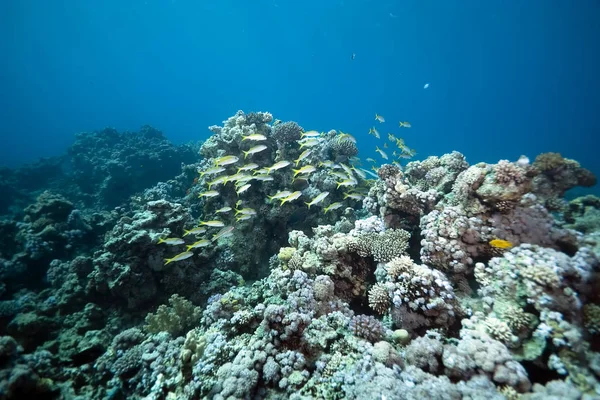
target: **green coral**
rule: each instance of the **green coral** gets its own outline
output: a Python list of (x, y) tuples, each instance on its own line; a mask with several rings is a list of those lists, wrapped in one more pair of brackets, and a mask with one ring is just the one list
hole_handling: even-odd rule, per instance
[(278, 258), (281, 262), (285, 263), (289, 261), (297, 250), (293, 247), (281, 247), (278, 254)]
[(169, 306), (165, 305), (160, 305), (155, 313), (149, 313), (145, 319), (146, 324), (145, 329), (151, 333), (156, 333), (165, 331), (175, 336), (179, 336), (189, 330), (194, 326), (199, 323), (202, 312), (202, 309), (193, 305), (190, 301), (181, 296), (174, 294), (169, 299)]
[(584, 319), (584, 325), (587, 330), (592, 334), (596, 334), (600, 333), (600, 305), (594, 304), (587, 304), (583, 307)]
[(562, 154), (552, 152), (543, 153), (538, 155), (532, 165), (542, 172), (554, 170), (564, 165), (567, 160), (560, 155)]

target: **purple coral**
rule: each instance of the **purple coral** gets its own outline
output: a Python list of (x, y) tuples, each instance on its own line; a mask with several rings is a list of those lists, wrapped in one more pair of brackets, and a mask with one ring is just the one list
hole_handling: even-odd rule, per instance
[(361, 338), (365, 339), (373, 343), (380, 341), (385, 335), (385, 329), (382, 323), (378, 320), (372, 316), (362, 315), (357, 315), (352, 318), (350, 322), (350, 328), (354, 335)]

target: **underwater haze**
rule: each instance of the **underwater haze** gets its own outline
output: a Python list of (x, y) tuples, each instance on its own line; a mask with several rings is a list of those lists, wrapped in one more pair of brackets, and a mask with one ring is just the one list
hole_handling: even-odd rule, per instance
[(1, 2), (0, 22), (2, 65), (0, 107), (2, 126), (1, 164), (15, 166), (45, 156), (61, 154), (72, 142), (75, 133), (112, 126), (119, 130), (134, 130), (149, 123), (177, 143), (208, 138), (207, 126), (218, 123), (237, 110), (269, 110), (280, 118), (300, 120), (309, 128), (347, 130), (363, 141), (361, 145), (374, 152), (374, 146), (364, 140), (377, 112), (392, 121), (409, 120), (414, 128), (406, 135), (421, 158), (454, 150), (460, 151), (471, 160), (494, 161), (500, 158), (517, 159), (522, 153), (532, 158), (540, 152), (554, 151), (578, 160), (598, 174), (600, 167), (596, 157), (600, 99), (599, 54), (594, 49), (600, 45), (600, 4), (596, 1), (431, 1), (292, 1), (280, 0), (234, 1), (151, 0), (55, 1), (26, 0)]

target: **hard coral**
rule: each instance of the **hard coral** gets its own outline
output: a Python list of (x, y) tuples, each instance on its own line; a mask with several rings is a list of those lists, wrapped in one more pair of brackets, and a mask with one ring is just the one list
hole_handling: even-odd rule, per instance
[(358, 315), (353, 317), (350, 323), (350, 328), (354, 335), (365, 339), (373, 343), (377, 342), (382, 339), (385, 335), (385, 329), (381, 322), (372, 316), (362, 315)]
[(336, 156), (340, 156), (351, 157), (358, 155), (358, 149), (354, 141), (348, 138), (344, 137), (345, 138), (340, 138), (332, 140), (331, 144), (332, 150)]
[(554, 170), (565, 165), (566, 159), (561, 156), (561, 154), (552, 152), (546, 152), (538, 155), (532, 165), (542, 172), (545, 172)]
[(382, 314), (386, 313), (389, 308), (391, 304), (390, 296), (386, 285), (381, 283), (377, 283), (370, 289), (369, 294), (369, 306), (378, 313)]
[(526, 172), (523, 168), (516, 164), (512, 163), (507, 160), (500, 160), (494, 167), (494, 173), (495, 181), (502, 184), (519, 184), (523, 183), (526, 179)]
[(354, 239), (350, 244), (350, 249), (356, 252), (363, 257), (373, 256), (376, 262), (387, 262), (395, 258), (403, 255), (408, 247), (408, 242), (410, 235), (408, 232), (401, 229), (389, 229), (381, 233), (369, 233), (363, 234)]

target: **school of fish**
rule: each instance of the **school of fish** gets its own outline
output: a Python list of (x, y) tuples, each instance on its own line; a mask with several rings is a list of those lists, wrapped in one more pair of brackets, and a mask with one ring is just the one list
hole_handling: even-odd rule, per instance
[[(266, 144), (258, 144), (241, 151), (244, 155), (243, 159), (235, 155), (225, 155), (214, 159), (210, 167), (197, 169), (201, 178), (208, 176), (206, 190), (200, 192), (197, 197), (208, 201), (222, 197), (222, 191), (229, 183), (233, 183), (235, 193), (238, 199), (234, 205), (226, 205), (214, 211), (214, 219), (201, 220), (196, 227), (185, 230), (181, 238), (176, 237), (160, 238), (157, 243), (172, 246), (185, 245), (187, 250), (165, 260), (165, 265), (187, 259), (193, 256), (192, 250), (205, 248), (214, 245), (220, 239), (232, 236), (237, 224), (244, 223), (257, 215), (257, 210), (247, 207), (242, 207), (244, 202), (243, 197), (252, 191), (254, 182), (266, 182), (274, 180), (271, 172), (291, 168), (291, 183), (299, 179), (310, 180), (312, 174), (323, 172), (336, 181), (336, 190), (342, 190), (343, 200), (326, 204), (330, 191), (323, 191), (312, 198), (304, 198), (304, 204), (310, 209), (314, 206), (320, 206), (325, 214), (345, 206), (344, 201), (362, 201), (366, 195), (372, 182), (377, 178), (377, 162), (372, 158), (365, 159), (372, 164), (371, 171), (360, 167), (361, 163), (358, 157), (351, 157), (348, 164), (326, 160), (314, 165), (308, 162), (309, 156), (313, 153), (313, 149), (324, 142), (324, 134), (317, 131), (304, 131), (296, 142), (301, 153), (296, 160), (280, 160), (270, 165), (262, 166), (255, 162), (247, 162), (248, 157), (270, 150)], [(267, 202), (280, 207), (304, 197), (303, 191), (286, 189), (267, 196)], [(416, 153), (405, 145), (404, 140), (390, 133), (386, 139), (398, 148), (393, 151), (393, 163), (399, 165), (399, 160), (413, 157)], [(267, 136), (258, 133), (242, 136), (241, 143), (267, 141)], [(356, 144), (356, 138), (350, 134), (338, 131), (334, 140), (349, 140)], [(389, 160), (388, 154), (377, 145), (375, 150), (383, 160)], [(373, 126), (368, 132), (376, 138), (381, 139), (379, 131)], [(398, 125), (402, 128), (411, 128), (411, 123), (402, 120)], [(210, 237), (200, 237), (213, 229), (221, 228)], [(376, 114), (375, 119), (381, 124), (386, 123), (383, 116)], [(188, 245), (184, 238), (192, 236), (197, 240)], [(235, 212), (230, 222), (226, 222), (226, 217), (231, 211)], [(228, 174), (228, 167), (234, 169), (234, 173)], [(387, 149), (389, 144), (385, 141), (382, 147)]]

